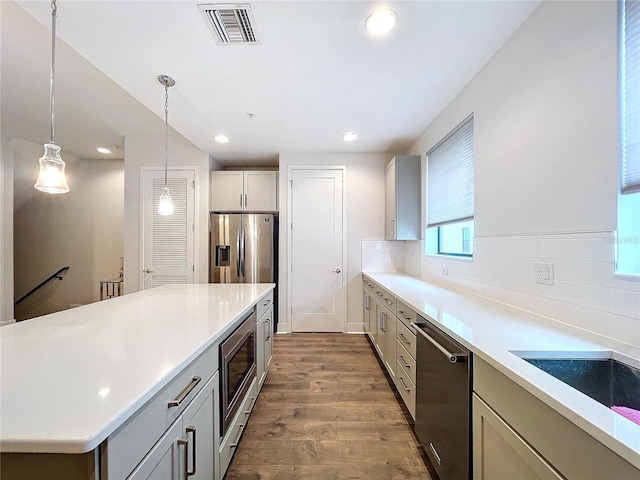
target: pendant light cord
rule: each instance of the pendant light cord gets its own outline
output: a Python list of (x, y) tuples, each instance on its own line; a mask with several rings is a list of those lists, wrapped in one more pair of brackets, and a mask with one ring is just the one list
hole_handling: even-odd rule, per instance
[(165, 86), (165, 180), (164, 185), (167, 186), (167, 179), (168, 157), (168, 86)]
[(55, 114), (54, 109), (55, 103), (54, 99), (55, 95), (55, 52), (56, 30), (57, 7), (56, 0), (51, 0), (52, 20), (52, 44), (51, 67), (50, 94), (50, 108), (51, 118), (50, 143), (55, 145), (54, 136), (54, 122)]

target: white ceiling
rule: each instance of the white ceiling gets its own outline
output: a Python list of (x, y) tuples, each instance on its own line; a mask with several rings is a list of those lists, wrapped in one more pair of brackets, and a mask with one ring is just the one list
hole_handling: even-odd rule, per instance
[[(181, 0), (165, 1), (80, 1), (58, 0), (56, 139), (63, 149), (80, 157), (96, 158), (95, 147), (122, 145), (123, 136), (138, 133), (163, 133), (164, 89), (155, 78), (166, 73), (177, 81), (169, 93), (169, 122), (178, 132), (225, 165), (275, 164), (278, 152), (403, 152), (535, 9), (540, 1), (263, 1), (250, 2), (261, 45), (218, 46), (199, 12), (198, 2)], [(2, 127), (4, 133), (42, 143), (48, 139), (48, 109), (51, 6), (48, 1), (27, 1), (16, 4), (2, 1)], [(383, 3), (397, 11), (397, 27), (384, 38), (373, 38), (363, 29), (366, 15)], [(358, 133), (357, 141), (346, 144), (340, 136), (348, 130)], [(230, 137), (226, 146), (213, 141), (220, 132)]]

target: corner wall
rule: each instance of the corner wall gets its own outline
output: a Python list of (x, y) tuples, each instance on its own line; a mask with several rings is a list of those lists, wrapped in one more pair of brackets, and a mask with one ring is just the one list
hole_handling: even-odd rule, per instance
[(1, 157), (0, 168), (0, 325), (14, 322), (14, 310), (13, 305), (14, 301), (13, 268), (13, 155), (11, 147), (11, 140), (6, 137), (0, 137), (0, 153)]
[[(421, 274), (424, 279), (463, 289), (635, 345), (640, 345), (640, 279), (625, 278), (614, 274), (618, 179), (617, 120), (617, 3), (607, 1), (569, 2), (545, 1), (426, 130), (407, 152), (424, 156), (428, 150), (470, 113), (475, 115), (475, 232), (474, 259), (470, 261), (424, 256), (424, 242), (411, 242), (406, 245), (408, 271)], [(551, 261), (555, 268), (555, 285), (547, 286), (534, 283), (534, 262)], [(410, 255), (421, 258), (421, 266), (409, 260)], [(448, 275), (442, 274), (442, 266), (448, 266)]]
[(363, 333), (362, 315), (361, 248), (362, 240), (379, 238), (384, 235), (384, 169), (391, 157), (385, 154), (373, 153), (280, 153), (279, 161), (279, 253), (279, 297), (278, 332), (291, 333), (287, 309), (290, 303), (287, 297), (288, 267), (288, 231), (289, 219), (288, 204), (290, 191), (288, 173), (290, 166), (302, 165), (337, 166), (346, 165), (346, 201), (347, 228), (345, 234), (347, 264), (343, 267), (347, 288), (346, 302), (347, 306), (346, 333)]

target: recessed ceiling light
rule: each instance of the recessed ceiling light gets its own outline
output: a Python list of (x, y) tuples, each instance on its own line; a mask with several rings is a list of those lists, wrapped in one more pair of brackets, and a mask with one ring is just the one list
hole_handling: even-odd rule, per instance
[(100, 153), (107, 154), (111, 153), (111, 150), (108, 149), (103, 147), (98, 147), (97, 150)]
[(365, 26), (368, 32), (374, 35), (381, 35), (390, 31), (395, 25), (397, 18), (396, 13), (390, 9), (379, 9), (370, 14), (365, 21)]
[(220, 134), (215, 137), (215, 140), (220, 143), (227, 143), (229, 142), (229, 138), (227, 136)]
[(348, 132), (348, 133), (343, 134), (342, 138), (344, 139), (342, 140), (349, 142), (353, 141), (357, 139), (357, 135), (356, 134), (352, 132)]

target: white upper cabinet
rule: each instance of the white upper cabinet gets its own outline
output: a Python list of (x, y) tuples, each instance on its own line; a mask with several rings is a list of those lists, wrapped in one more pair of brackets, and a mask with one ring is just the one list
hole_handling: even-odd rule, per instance
[(395, 156), (386, 167), (385, 176), (385, 239), (392, 240), (419, 240), (421, 227), (420, 213), (421, 209), (421, 168), (420, 155)]
[(210, 190), (210, 211), (255, 211), (264, 212), (277, 211), (277, 171), (215, 171), (211, 173)]

